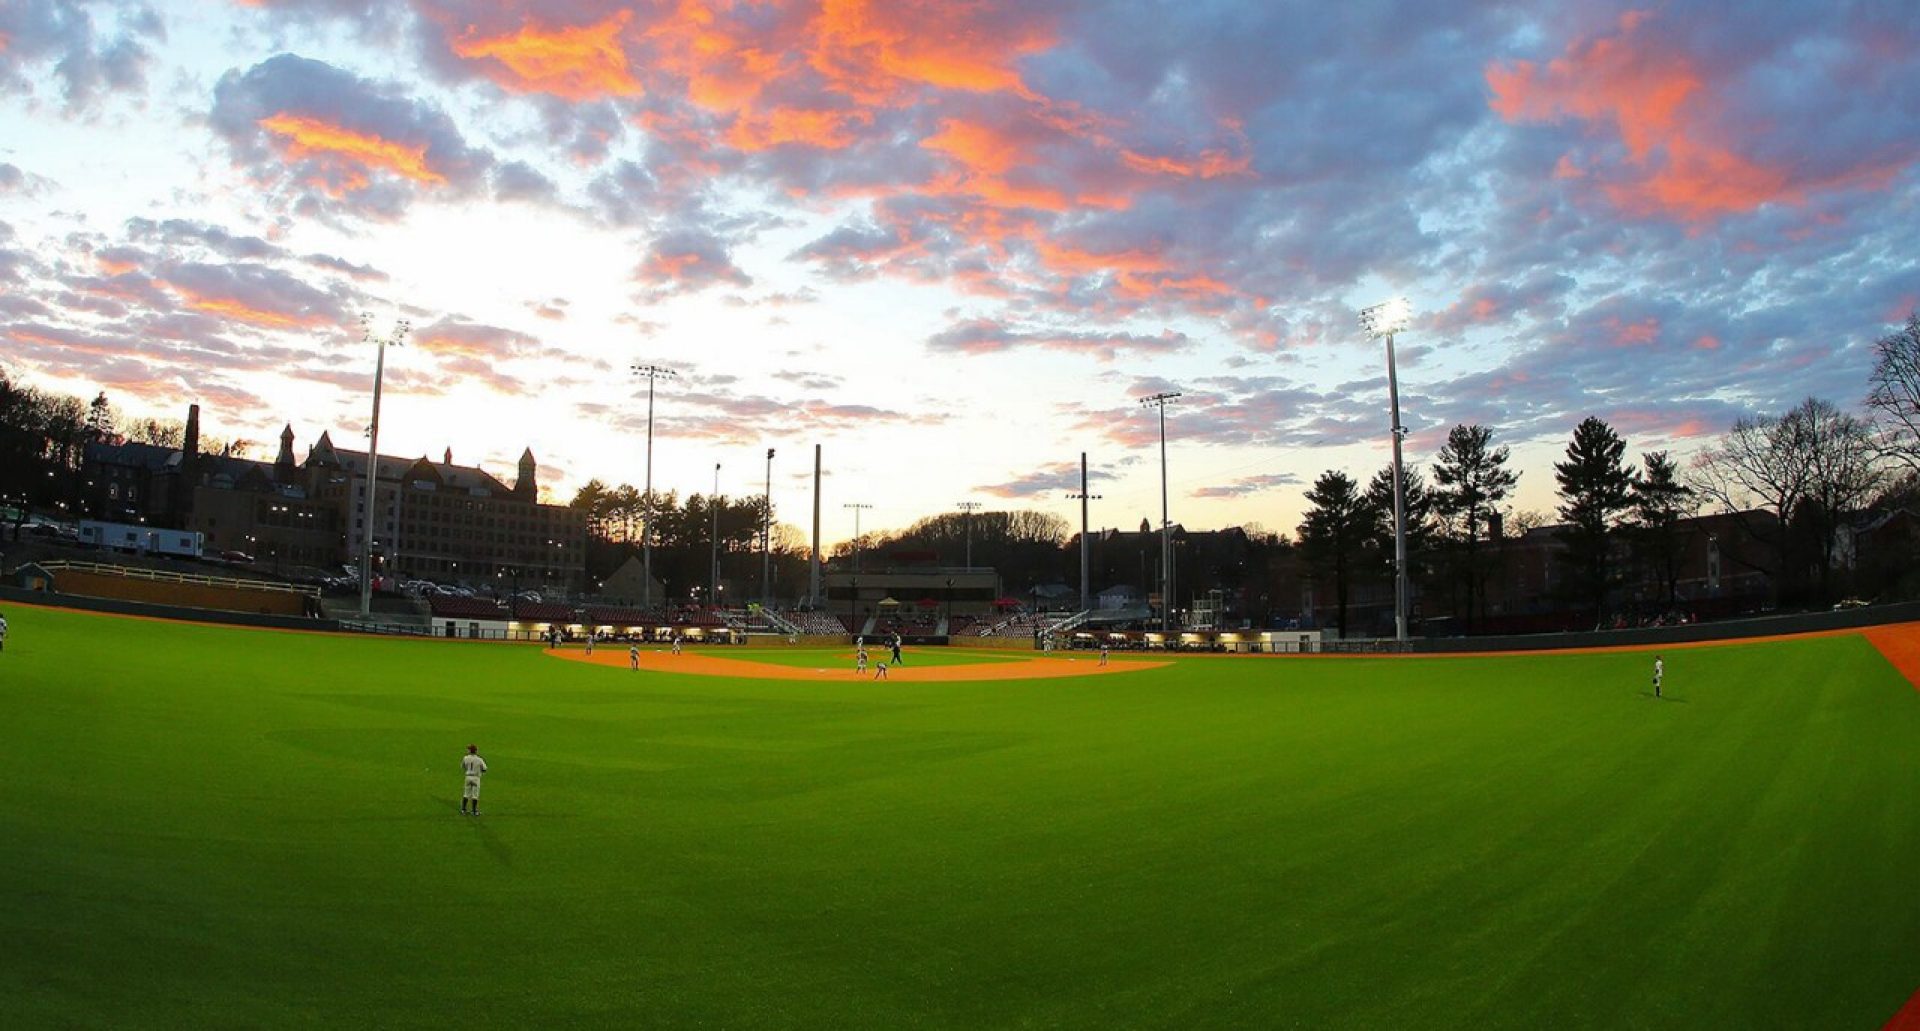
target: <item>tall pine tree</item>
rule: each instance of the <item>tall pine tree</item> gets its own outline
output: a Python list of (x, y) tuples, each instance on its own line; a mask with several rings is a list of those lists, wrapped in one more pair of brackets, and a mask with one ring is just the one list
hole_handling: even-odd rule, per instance
[(1336, 600), (1336, 625), (1341, 636), (1346, 636), (1349, 589), (1350, 583), (1363, 564), (1362, 553), (1376, 518), (1354, 480), (1340, 471), (1327, 471), (1320, 476), (1304, 497), (1309, 506), (1297, 530), (1304, 558), (1317, 576), (1332, 581)]
[(1491, 446), (1492, 430), (1484, 426), (1460, 424), (1453, 428), (1434, 462), (1434, 510), (1442, 522), (1445, 534), (1457, 557), (1453, 573), (1465, 587), (1465, 619), (1469, 633), (1474, 625), (1478, 601), (1483, 594), (1484, 572), (1481, 568), (1480, 541), (1485, 527), (1517, 485), (1518, 474), (1508, 469), (1509, 448)]
[(1615, 579), (1613, 553), (1625, 514), (1634, 506), (1635, 474), (1623, 461), (1625, 441), (1603, 420), (1590, 416), (1577, 425), (1562, 461), (1554, 466), (1560, 501), (1558, 513), (1568, 525), (1558, 533), (1567, 550), (1563, 559), (1568, 571), (1567, 593), (1589, 610), (1597, 624), (1603, 614), (1607, 595)]

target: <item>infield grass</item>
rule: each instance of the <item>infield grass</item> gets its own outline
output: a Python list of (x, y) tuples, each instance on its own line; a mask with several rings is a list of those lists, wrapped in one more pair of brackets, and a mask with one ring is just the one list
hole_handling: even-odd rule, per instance
[[(7, 606), (13, 631), (0, 662), (0, 1010), (8, 1027), (715, 1027), (1878, 1028), (1920, 983), (1920, 698), (1866, 642), (1850, 636), (1666, 652), (1670, 701), (1650, 698), (1647, 653), (1460, 659), (1200, 659), (1104, 678), (923, 684), (757, 681), (660, 674), (555, 661), (537, 647), (299, 635), (127, 620)], [(490, 764), (481, 819), (458, 816), (457, 756), (475, 741)]]

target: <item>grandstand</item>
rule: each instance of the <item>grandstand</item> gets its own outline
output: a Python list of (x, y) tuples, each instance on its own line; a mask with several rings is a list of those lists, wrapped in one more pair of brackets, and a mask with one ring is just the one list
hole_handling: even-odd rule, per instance
[(785, 619), (796, 626), (800, 633), (810, 635), (842, 635), (850, 632), (841, 617), (817, 610), (791, 611), (783, 613)]
[(500, 604), (490, 599), (461, 597), (453, 595), (436, 595), (426, 597), (432, 616), (437, 619), (468, 619), (501, 620), (506, 618), (506, 612)]

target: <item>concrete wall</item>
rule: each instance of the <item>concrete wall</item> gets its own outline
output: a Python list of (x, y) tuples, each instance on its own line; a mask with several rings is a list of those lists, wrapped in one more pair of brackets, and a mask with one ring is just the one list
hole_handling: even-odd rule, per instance
[(1749, 638), (1855, 628), (1920, 620), (1920, 601), (1823, 612), (1803, 613), (1667, 627), (1626, 629), (1614, 631), (1498, 637), (1464, 637), (1412, 640), (1410, 650), (1417, 653), (1449, 653), (1483, 651), (1523, 651), (1666, 644)]
[(0, 584), (0, 601), (16, 602), (111, 614), (199, 622), (218, 623), (248, 627), (337, 632), (340, 628), (336, 621), (238, 612), (209, 610), (121, 599), (91, 597), (53, 592), (34, 591)]
[(159, 581), (69, 569), (54, 571), (54, 588), (62, 594), (117, 599), (184, 608), (298, 617), (306, 614), (305, 596), (291, 591)]

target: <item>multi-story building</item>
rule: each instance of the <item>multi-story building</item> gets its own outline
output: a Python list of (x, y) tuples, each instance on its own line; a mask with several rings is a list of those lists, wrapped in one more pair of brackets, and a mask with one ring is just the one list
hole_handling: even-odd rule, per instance
[[(292, 427), (283, 430), (273, 463), (198, 453), (198, 406), (190, 410), (185, 445), (175, 449), (143, 444), (98, 444), (87, 451), (88, 511), (102, 518), (201, 531), (207, 553), (240, 552), (281, 571), (318, 570), (333, 572), (360, 560), (367, 520), (367, 453), (336, 449), (325, 431), (301, 463), (295, 459)], [(462, 582), (507, 593), (529, 588), (578, 592), (585, 581), (586, 521), (582, 512), (538, 501), (537, 465), (530, 450), (522, 454), (512, 487), (477, 467), (454, 466), (450, 449), (440, 462), (380, 455), (374, 476), (373, 557), (386, 576)]]

